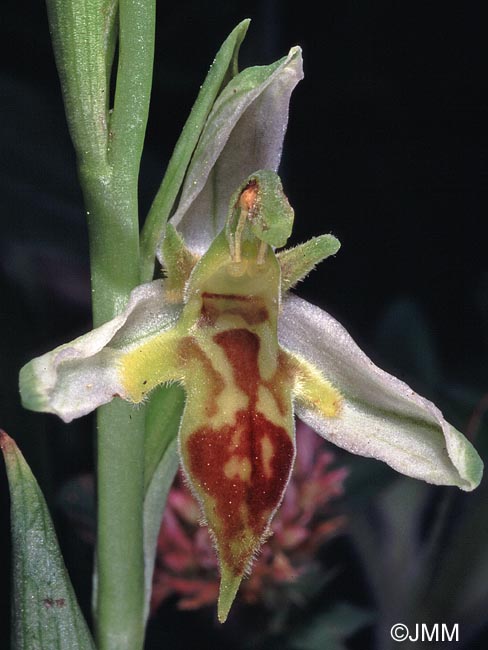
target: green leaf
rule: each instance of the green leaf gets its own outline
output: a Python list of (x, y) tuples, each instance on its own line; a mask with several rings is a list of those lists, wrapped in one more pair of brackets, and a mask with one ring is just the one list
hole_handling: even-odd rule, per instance
[[(454, 495), (452, 491), (435, 491), (437, 501), (433, 501), (434, 492), (428, 485), (400, 476), (393, 483), (365, 507), (359, 503), (349, 517), (349, 531), (376, 605), (376, 618), (375, 635), (378, 641), (378, 647), (391, 647), (390, 629), (392, 624), (398, 621), (410, 626), (419, 621), (437, 621), (433, 604), (432, 588), (442, 583), (444, 575), (450, 572), (450, 564), (442, 566), (440, 552), (447, 543), (452, 523), (458, 517), (451, 517), (446, 508)], [(442, 606), (437, 612), (442, 620), (462, 622), (450, 609), (453, 600), (464, 597), (462, 581), (456, 580), (442, 590)], [(465, 558), (471, 557), (467, 539), (454, 532), (454, 537), (462, 547), (463, 573), (467, 570)], [(479, 497), (477, 492), (470, 499)], [(446, 530), (446, 522), (450, 522)]]
[(14, 650), (82, 650), (95, 648), (88, 628), (79, 608), (57, 541), (53, 525), (42, 493), (24, 458), (13, 440), (4, 432), (0, 430), (0, 446), (4, 455), (9, 483), (11, 499), (11, 519), (13, 562), (13, 609), (12, 646)]
[(159, 387), (152, 394), (146, 412), (145, 467), (144, 530), (145, 599), (145, 616), (147, 620), (152, 587), (152, 581), (158, 537), (167, 497), (179, 464), (179, 458), (177, 436), (185, 399), (184, 390), (178, 384), (167, 387)]
[(363, 627), (371, 623), (372, 617), (370, 612), (345, 602), (339, 602), (328, 611), (318, 616), (299, 629), (290, 639), (290, 647), (297, 650), (346, 650), (345, 640)]
[(158, 467), (163, 458), (167, 448), (177, 434), (185, 401), (185, 394), (183, 388), (176, 384), (168, 386), (160, 386), (151, 393), (146, 409), (145, 432), (145, 489), (147, 493)]
[(444, 523), (443, 535), (432, 550), (429, 567), (435, 568), (435, 579), (427, 583), (429, 588), (422, 602), (428, 603), (429, 620), (446, 620), (459, 622), (461, 629), (475, 630), (479, 625), (483, 625), (486, 610), (488, 605), (488, 586), (486, 578), (488, 571), (488, 528), (486, 524), (488, 517), (488, 482), (483, 481), (478, 491), (469, 496), (469, 501), (449, 502), (448, 524)]
[(435, 397), (442, 385), (446, 383), (442, 375), (440, 360), (436, 344), (435, 332), (431, 328), (423, 312), (415, 300), (408, 298), (394, 299), (387, 307), (376, 327), (375, 343), (374, 347), (378, 354), (389, 366), (392, 370), (401, 368), (403, 377), (410, 378)]
[(136, 189), (149, 109), (153, 72), (156, 10), (156, 0), (118, 0), (119, 28), (118, 60), (115, 93), (109, 122), (108, 159), (114, 170), (114, 177), (119, 180), (118, 185), (122, 194), (129, 191), (126, 184), (130, 183)]
[(181, 134), (177, 142), (162, 182), (148, 214), (141, 236), (141, 281), (148, 281), (152, 279), (157, 246), (162, 238), (166, 223), (181, 186), (192, 155), (211, 109), (217, 96), (230, 79), (237, 74), (237, 60), (239, 49), (249, 26), (249, 20), (244, 20), (235, 28), (224, 42), (217, 54), (204, 82)]
[(117, 0), (47, 0), (47, 5), (50, 28), (57, 65), (61, 83), (68, 123), (75, 148), (79, 159), (98, 166), (106, 162), (108, 135), (108, 111), (111, 64), (113, 57), (116, 28)]

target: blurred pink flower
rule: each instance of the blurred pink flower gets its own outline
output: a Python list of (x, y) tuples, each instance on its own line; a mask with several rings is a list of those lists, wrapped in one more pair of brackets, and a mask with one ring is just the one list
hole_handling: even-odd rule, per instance
[[(345, 468), (331, 468), (335, 459), (334, 454), (324, 449), (324, 442), (305, 424), (297, 421), (297, 454), (294, 469), (281, 506), (271, 525), (271, 534), (254, 563), (251, 576), (242, 583), (237, 600), (250, 604), (274, 602), (273, 592), (293, 584), (296, 578), (313, 570), (316, 553), (320, 545), (342, 530), (345, 523), (345, 517), (331, 514), (330, 502), (343, 494), (343, 482), (348, 473)], [(170, 492), (159, 536), (151, 604), (152, 612), (168, 597), (176, 595), (179, 609), (194, 609), (217, 603), (219, 589), (219, 577), (217, 560), (207, 528), (200, 526), (200, 507), (184, 482), (181, 470)]]

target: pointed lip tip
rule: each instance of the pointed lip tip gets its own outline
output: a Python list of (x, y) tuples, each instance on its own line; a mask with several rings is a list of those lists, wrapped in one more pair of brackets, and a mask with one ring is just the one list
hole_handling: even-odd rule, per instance
[(230, 611), (225, 612), (221, 612), (219, 611), (217, 615), (218, 620), (220, 624), (224, 624), (227, 620), (229, 612)]
[(217, 616), (219, 623), (223, 624), (227, 621), (230, 611), (235, 599), (236, 592), (230, 602), (222, 603), (221, 597), (219, 598), (217, 610)]
[(220, 590), (217, 607), (217, 618), (221, 624), (225, 623), (237, 595), (243, 576), (241, 575), (233, 575), (227, 579), (221, 577), (221, 581)]
[(236, 589), (232, 598), (229, 603), (227, 598), (225, 604), (223, 603), (221, 598), (219, 597), (217, 609), (217, 616), (219, 623), (224, 624), (227, 620), (232, 606), (234, 602), (237, 591)]

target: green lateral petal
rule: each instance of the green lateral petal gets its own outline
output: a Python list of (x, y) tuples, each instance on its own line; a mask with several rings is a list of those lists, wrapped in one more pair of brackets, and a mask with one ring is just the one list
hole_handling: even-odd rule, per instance
[(279, 164), (288, 117), (288, 109), (291, 92), (303, 75), (301, 52), (300, 48), (293, 48), (287, 57), (269, 66), (254, 67), (245, 69), (230, 81), (215, 102), (189, 167), (178, 207), (171, 221), (183, 235), (185, 242), (193, 252), (203, 254), (225, 223), (230, 198), (246, 177), (258, 169), (276, 170)]
[(284, 250), (277, 253), (277, 257), (281, 268), (281, 287), (282, 293), (286, 292), (307, 276), (315, 267), (319, 263), (328, 257), (337, 253), (340, 247), (340, 243), (334, 236), (327, 234), (313, 238), (293, 248)]
[(338, 417), (325, 418), (309, 403), (297, 403), (297, 414), (320, 434), (337, 445), (354, 453), (383, 460), (401, 473), (436, 484), (457, 486), (466, 491), (474, 489), (481, 481), (483, 465), (476, 451), (466, 438), (449, 424), (434, 404), (414, 392), (408, 385), (378, 368), (357, 346), (344, 328), (328, 314), (303, 300), (291, 296), (284, 301), (279, 334), (282, 345), (291, 352), (299, 355), (320, 370), (322, 374), (343, 395), (342, 409)]
[(5, 459), (11, 498), (11, 521), (13, 564), (12, 627), (12, 650), (95, 650), (95, 646), (76, 599), (58, 544), (47, 506), (38, 484), (25, 460), (14, 441), (4, 432), (0, 430), (0, 446)]
[(110, 402), (115, 396), (126, 397), (117, 369), (117, 365), (122, 353), (161, 331), (170, 328), (176, 321), (182, 308), (178, 305), (168, 304), (165, 299), (165, 292), (161, 280), (136, 287), (132, 292), (127, 306), (121, 314), (98, 328), (31, 361), (20, 371), (20, 389), (23, 406), (32, 410), (56, 414), (66, 422), (86, 414), (103, 404)]

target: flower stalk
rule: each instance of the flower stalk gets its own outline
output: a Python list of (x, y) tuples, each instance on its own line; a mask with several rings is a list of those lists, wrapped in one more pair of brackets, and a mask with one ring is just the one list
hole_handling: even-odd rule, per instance
[[(48, 0), (49, 17), (70, 131), (77, 154), (79, 175), (86, 206), (89, 236), (93, 316), (94, 325), (98, 326), (114, 317), (125, 305), (131, 291), (140, 281), (138, 198), (138, 174), (149, 108), (154, 50), (155, 0), (99, 0), (95, 2)], [(98, 494), (97, 585), (94, 604), (98, 646), (101, 650), (142, 648), (144, 635), (144, 573), (142, 504), (144, 499), (144, 408), (135, 409), (119, 399), (98, 409), (97, 418), (97, 490)], [(118, 33), (118, 64), (113, 111), (110, 111), (110, 78)]]
[[(119, 4), (119, 60), (113, 113), (109, 125), (107, 155), (111, 172), (108, 184), (101, 178), (80, 171), (80, 177), (88, 209), (94, 322), (101, 324), (116, 315), (127, 301), (130, 291), (139, 283), (138, 173), (149, 107), (153, 63), (155, 6), (154, 0), (122, 0)], [(143, 537), (144, 465), (144, 408), (136, 410), (119, 399), (99, 409), (97, 416), (97, 498), (98, 517), (97, 556), (98, 580), (95, 605), (98, 647), (102, 650), (142, 648), (144, 636), (144, 570)], [(130, 469), (131, 480), (126, 480)]]

